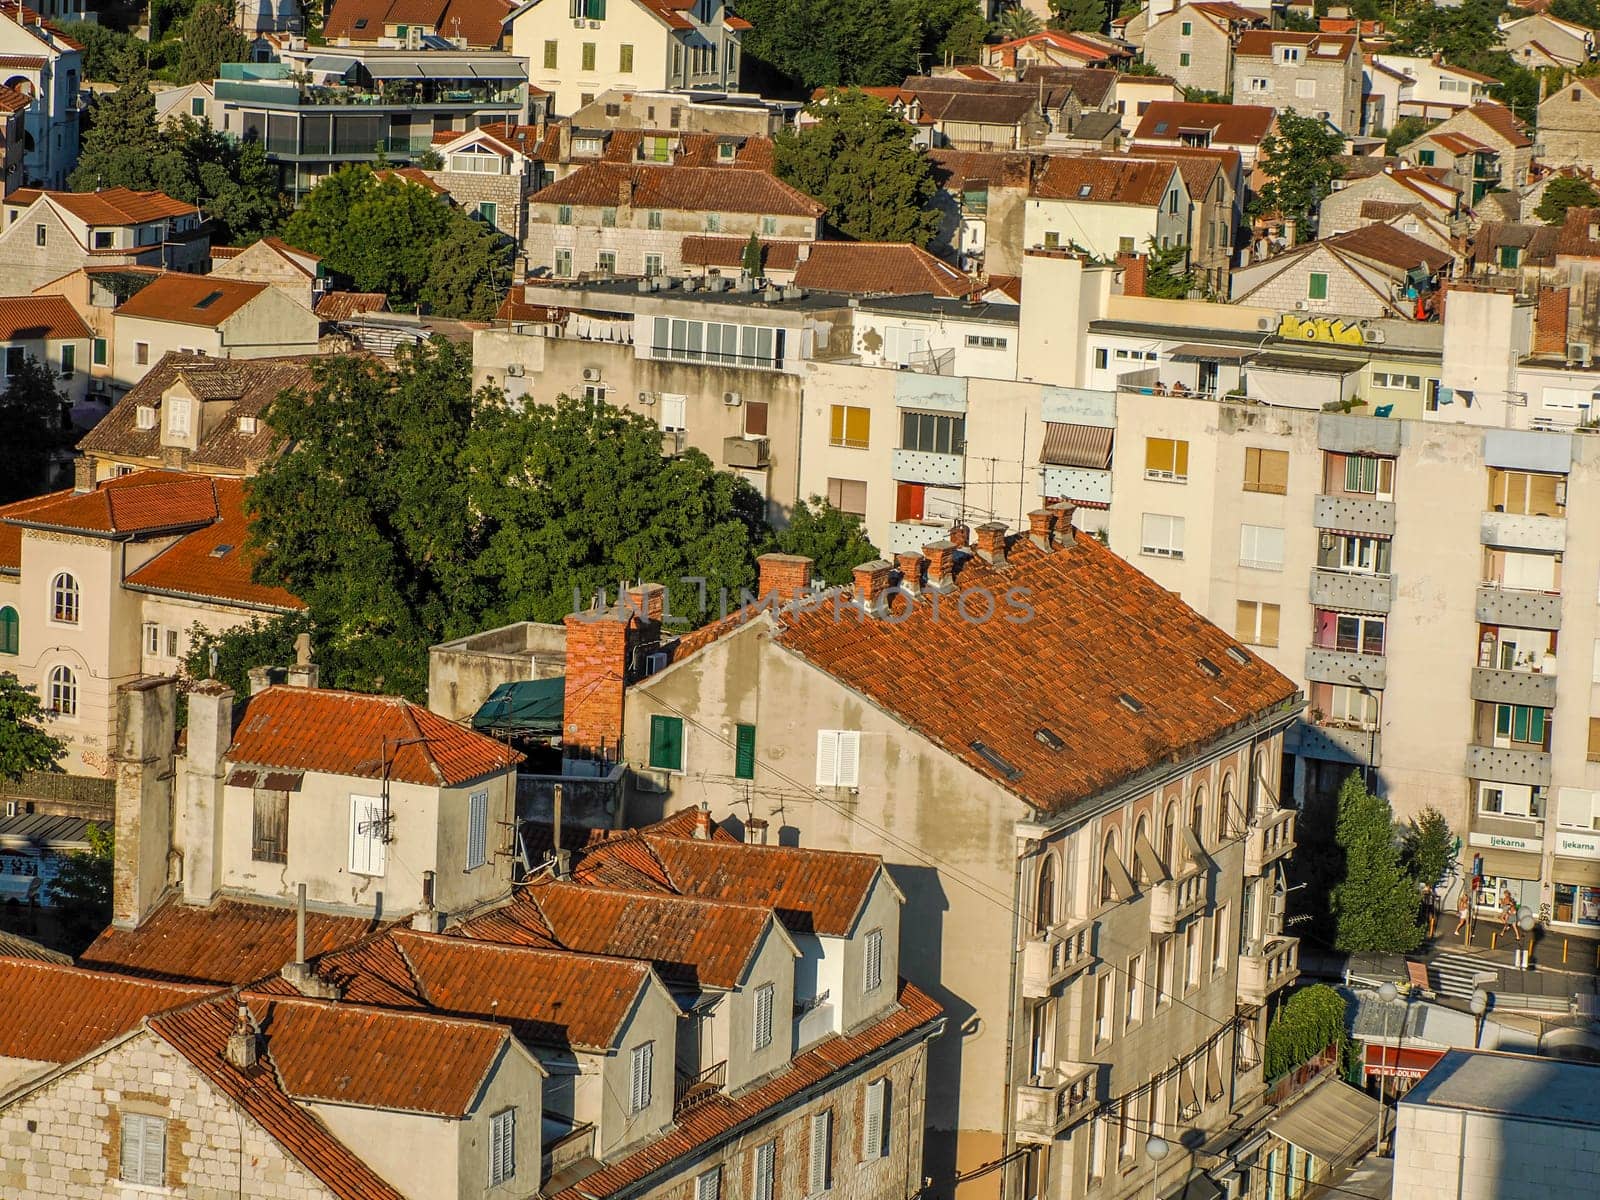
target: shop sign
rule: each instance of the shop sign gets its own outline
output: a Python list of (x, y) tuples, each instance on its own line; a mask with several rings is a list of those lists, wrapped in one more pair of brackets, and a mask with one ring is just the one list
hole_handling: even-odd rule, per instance
[(1578, 857), (1600, 858), (1600, 836), (1557, 830), (1555, 853), (1562, 855)]
[(1502, 849), (1534, 853), (1541, 853), (1543, 843), (1535, 839), (1492, 833), (1472, 832), (1469, 836), (1469, 844), (1476, 846), (1497, 849)]

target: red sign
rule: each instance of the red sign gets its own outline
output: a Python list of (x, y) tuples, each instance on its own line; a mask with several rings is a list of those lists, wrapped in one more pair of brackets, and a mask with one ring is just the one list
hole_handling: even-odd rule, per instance
[(1380, 1076), (1396, 1078), (1420, 1079), (1444, 1056), (1445, 1050), (1398, 1047), (1368, 1044), (1365, 1047), (1365, 1064), (1368, 1077)]

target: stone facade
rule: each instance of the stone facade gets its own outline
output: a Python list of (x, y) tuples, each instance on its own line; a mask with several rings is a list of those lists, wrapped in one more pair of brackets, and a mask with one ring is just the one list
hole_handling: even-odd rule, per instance
[[(1379, 294), (1374, 285), (1319, 243), (1287, 263), (1268, 262), (1236, 271), (1233, 277), (1233, 297), (1238, 302), (1292, 313), (1298, 309), (1347, 317), (1380, 317), (1401, 315)], [(1310, 276), (1315, 273), (1325, 276), (1325, 296), (1311, 299)], [(1379, 289), (1385, 286), (1377, 270), (1371, 273)]]
[[(1360, 127), (1362, 87), (1362, 61), (1353, 46), (1345, 56), (1320, 56), (1315, 46), (1274, 46), (1270, 54), (1237, 54), (1233, 64), (1231, 91), (1236, 102), (1269, 105), (1279, 109), (1293, 109), (1301, 115), (1327, 118), (1343, 131), (1356, 132)], [(1284, 60), (1283, 51), (1300, 54), (1298, 58)]]
[(1190, 6), (1186, 6), (1155, 22), (1147, 31), (1143, 52), (1145, 61), (1155, 66), (1182, 87), (1224, 94), (1230, 90), (1233, 73), (1233, 38), (1230, 32)]
[(521, 245), (525, 238), (528, 188), (522, 176), (440, 170), (427, 172), (429, 178), (448, 191), (452, 200), (469, 215), (480, 213), (485, 203), (494, 205), (494, 227), (501, 233)]
[(1541, 162), (1551, 166), (1580, 165), (1588, 166), (1600, 159), (1600, 94), (1594, 89), (1595, 79), (1574, 79), (1570, 85), (1552, 91), (1539, 107), (1538, 114), (1540, 141), (1542, 145)]

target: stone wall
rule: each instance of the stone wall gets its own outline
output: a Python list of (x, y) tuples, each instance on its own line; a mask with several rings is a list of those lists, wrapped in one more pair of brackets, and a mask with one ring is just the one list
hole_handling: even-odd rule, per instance
[(442, 170), (427, 172), (429, 178), (448, 190), (453, 200), (468, 215), (476, 213), (480, 202), (489, 202), (497, 205), (495, 225), (499, 232), (521, 244), (524, 236), (527, 189), (521, 175), (497, 175)]

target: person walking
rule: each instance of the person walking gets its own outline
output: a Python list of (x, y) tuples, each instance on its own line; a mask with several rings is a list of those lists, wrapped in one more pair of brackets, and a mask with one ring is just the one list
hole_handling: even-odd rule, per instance
[(1520, 945), (1521, 933), (1517, 923), (1517, 917), (1518, 907), (1508, 888), (1503, 888), (1499, 903), (1502, 919), (1503, 928), (1513, 933), (1518, 944)]
[(1453, 933), (1461, 935), (1463, 944), (1470, 944), (1471, 932), (1472, 904), (1472, 895), (1469, 889), (1463, 888), (1459, 897), (1457, 907), (1457, 924)]

